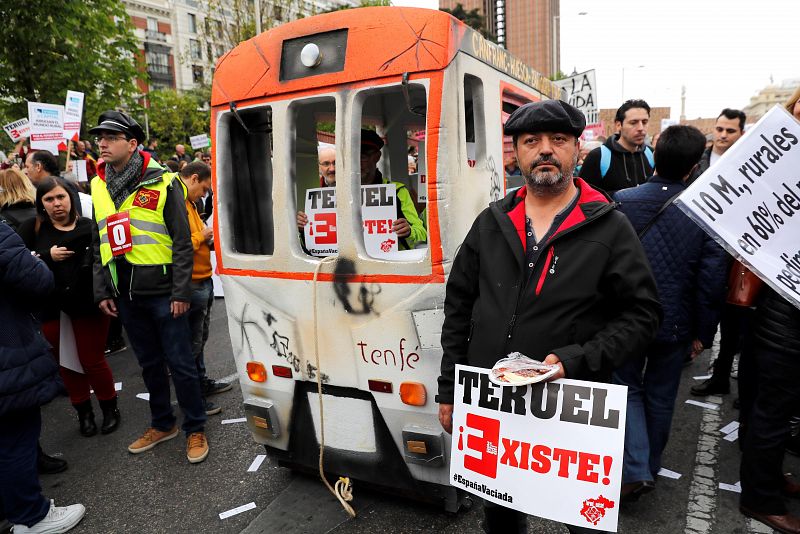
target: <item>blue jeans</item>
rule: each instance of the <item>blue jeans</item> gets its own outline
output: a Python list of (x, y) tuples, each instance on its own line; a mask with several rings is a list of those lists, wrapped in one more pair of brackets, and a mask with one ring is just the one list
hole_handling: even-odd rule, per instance
[(31, 526), (42, 520), (48, 513), (51, 503), (42, 495), (37, 468), (38, 441), (41, 428), (41, 420), (40, 407), (36, 407), (13, 412), (0, 417), (0, 518), (4, 516), (13, 524)]
[(624, 458), (623, 463), (623, 483), (643, 481), (653, 481), (661, 467), (661, 456), (667, 444), (684, 358), (690, 348), (688, 342), (666, 343), (655, 342), (649, 346), (645, 355), (633, 359), (616, 370), (613, 376), (613, 383), (628, 386)]
[(204, 348), (209, 336), (209, 328), (211, 308), (214, 300), (213, 282), (210, 278), (206, 280), (192, 283), (192, 294), (190, 303), (191, 305), (188, 315), (192, 341), (192, 354), (194, 358), (201, 383), (206, 378), (206, 369), (204, 363)]
[(191, 351), (191, 338), (187, 314), (174, 319), (170, 313), (170, 296), (152, 296), (148, 297), (120, 298), (117, 303), (120, 317), (142, 370), (142, 375), (150, 396), (151, 426), (162, 431), (170, 430), (177, 423), (170, 401), (170, 378), (166, 372), (169, 367), (178, 403), (184, 415), (182, 428), (186, 434), (203, 431), (206, 417), (197, 370)]

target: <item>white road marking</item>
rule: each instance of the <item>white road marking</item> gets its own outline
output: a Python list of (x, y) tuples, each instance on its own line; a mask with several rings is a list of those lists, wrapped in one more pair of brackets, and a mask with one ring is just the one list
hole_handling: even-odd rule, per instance
[(704, 402), (698, 401), (691, 399), (685, 401), (685, 403), (701, 407), (706, 409), (717, 410), (719, 409), (719, 405), (708, 402)]
[(775, 531), (770, 527), (762, 523), (751, 518), (746, 518), (746, 522), (748, 533), (753, 534), (774, 534)]
[(704, 375), (702, 376), (694, 376), (693, 379), (696, 380), (706, 380), (711, 378), (711, 375)]
[(136, 394), (136, 397), (143, 400), (149, 401), (150, 397), (150, 394), (148, 393), (140, 393)]
[(710, 396), (707, 403), (700, 404), (712, 404), (714, 409), (704, 410), (701, 422), (698, 442), (688, 499), (687, 516), (684, 532), (688, 534), (706, 534), (710, 533), (714, 524), (717, 505), (717, 496), (716, 473), (719, 450), (719, 439), (720, 415), (717, 406), (722, 402), (720, 397)]
[(239, 376), (238, 372), (234, 372), (234, 373), (225, 377), (221, 378), (217, 380), (222, 382), (231, 383), (235, 382), (239, 380)]
[(256, 472), (260, 467), (266, 458), (266, 454), (258, 454), (255, 458), (247, 470), (249, 472)]
[(241, 513), (256, 508), (256, 504), (254, 502), (250, 502), (250, 503), (243, 505), (227, 511), (223, 512), (219, 514), (220, 519), (224, 519)]

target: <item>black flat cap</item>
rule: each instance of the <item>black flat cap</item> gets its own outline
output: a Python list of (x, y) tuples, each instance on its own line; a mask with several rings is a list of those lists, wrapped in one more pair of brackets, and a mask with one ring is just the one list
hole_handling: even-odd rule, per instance
[(544, 100), (525, 104), (514, 111), (510, 116), (504, 126), (504, 134), (513, 135), (522, 133), (549, 132), (567, 133), (579, 137), (585, 128), (586, 122), (583, 113), (573, 106), (560, 100)]
[(140, 144), (144, 143), (145, 137), (144, 131), (141, 127), (135, 120), (125, 113), (112, 110), (104, 112), (100, 115), (98, 125), (88, 131), (90, 134), (97, 134), (106, 131), (120, 132), (125, 134), (129, 138), (136, 139)]
[(368, 148), (377, 150), (381, 150), (384, 145), (384, 143), (380, 136), (374, 131), (366, 129), (361, 129), (361, 148)]

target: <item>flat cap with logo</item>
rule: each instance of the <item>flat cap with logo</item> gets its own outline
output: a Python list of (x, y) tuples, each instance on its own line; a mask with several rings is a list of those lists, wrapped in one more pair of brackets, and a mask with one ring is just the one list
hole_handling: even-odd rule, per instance
[(124, 112), (110, 110), (104, 112), (100, 115), (98, 125), (90, 129), (88, 133), (95, 134), (99, 134), (104, 131), (119, 132), (125, 134), (128, 139), (136, 139), (141, 145), (145, 140), (145, 135), (143, 129), (134, 119)]
[(515, 110), (509, 117), (504, 127), (504, 134), (509, 135), (515, 135), (523, 133), (550, 132), (567, 133), (579, 137), (585, 128), (586, 122), (583, 113), (573, 106), (560, 100), (543, 100), (541, 101), (528, 103)]

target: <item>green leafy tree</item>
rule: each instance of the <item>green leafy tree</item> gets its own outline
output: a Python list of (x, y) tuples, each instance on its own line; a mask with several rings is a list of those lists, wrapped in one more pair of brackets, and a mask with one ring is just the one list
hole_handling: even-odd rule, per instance
[(361, 0), (359, 6), (354, 6), (347, 4), (342, 3), (342, 4), (335, 5), (321, 12), (325, 13), (332, 12), (348, 9), (356, 7), (380, 7), (391, 6), (391, 0)]
[[(207, 86), (203, 88), (179, 93), (172, 89), (161, 89), (150, 92), (148, 96), (149, 104), (147, 115), (150, 133), (150, 137), (159, 140), (160, 148), (164, 153), (162, 157), (169, 157), (175, 145), (180, 143), (188, 144), (190, 136), (209, 132), (210, 116), (210, 90)], [(144, 109), (138, 108), (133, 111), (144, 127)]]
[(487, 39), (493, 42), (496, 42), (496, 37), (488, 29), (486, 25), (486, 17), (476, 8), (467, 11), (461, 3), (459, 3), (451, 9), (441, 8), (441, 10), (452, 15), (474, 29), (478, 31)]
[(83, 133), (93, 126), (102, 110), (126, 107), (132, 103), (137, 92), (136, 79), (145, 79), (146, 75), (140, 63), (139, 47), (123, 3), (116, 0), (82, 0), (78, 1), (48, 0), (25, 1), (5, 0), (0, 3), (0, 20), (4, 21), (0, 37), (0, 120), (4, 123), (27, 116), (27, 101), (37, 101), (57, 104), (64, 104), (68, 88), (85, 93)]

